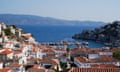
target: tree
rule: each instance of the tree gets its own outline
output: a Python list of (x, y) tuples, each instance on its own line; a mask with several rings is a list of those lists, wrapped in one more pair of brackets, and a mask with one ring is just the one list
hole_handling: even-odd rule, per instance
[(9, 27), (4, 30), (5, 31), (5, 35), (9, 36), (10, 34), (11, 36), (11, 32)]
[(14, 25), (11, 26), (15, 29), (18, 28)]
[(117, 59), (120, 59), (120, 51), (117, 51), (113, 53), (113, 57)]
[(64, 63), (60, 62), (60, 65), (63, 70), (66, 70), (67, 66), (67, 63)]

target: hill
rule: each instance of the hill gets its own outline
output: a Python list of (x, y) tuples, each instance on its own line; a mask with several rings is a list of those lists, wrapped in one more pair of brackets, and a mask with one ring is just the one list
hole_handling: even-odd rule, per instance
[(93, 30), (85, 30), (78, 34), (75, 34), (73, 37), (73, 39), (84, 39), (98, 41), (106, 43), (106, 45), (115, 46), (120, 46), (120, 21), (115, 21), (111, 23), (108, 23), (107, 25), (97, 28), (96, 28)]
[(89, 21), (81, 21), (69, 20), (65, 20), (59, 19), (48, 17), (44, 17), (32, 15), (25, 15), (11, 14), (0, 14), (0, 21), (5, 22), (7, 24), (27, 24), (34, 25), (32, 24), (36, 25), (34, 24), (43, 25), (66, 25), (75, 26), (73, 25), (78, 26), (96, 26), (94, 27), (99, 26), (106, 24), (103, 22)]

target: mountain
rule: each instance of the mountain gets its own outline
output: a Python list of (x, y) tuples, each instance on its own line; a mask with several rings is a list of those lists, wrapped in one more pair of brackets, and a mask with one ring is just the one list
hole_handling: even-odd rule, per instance
[(89, 21), (82, 21), (68, 20), (57, 19), (49, 17), (44, 17), (32, 15), (25, 15), (11, 14), (0, 14), (0, 21), (5, 22), (7, 24), (29, 24), (34, 25), (32, 24), (36, 25), (34, 24), (43, 25), (66, 25), (75, 26), (73, 25), (77, 26), (75, 25), (80, 26), (100, 26), (106, 24), (103, 22)]

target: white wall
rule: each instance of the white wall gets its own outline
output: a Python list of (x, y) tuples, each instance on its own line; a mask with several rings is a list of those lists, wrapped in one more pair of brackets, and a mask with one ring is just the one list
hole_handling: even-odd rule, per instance
[(97, 54), (88, 54), (88, 58), (91, 59), (99, 58), (99, 55)]

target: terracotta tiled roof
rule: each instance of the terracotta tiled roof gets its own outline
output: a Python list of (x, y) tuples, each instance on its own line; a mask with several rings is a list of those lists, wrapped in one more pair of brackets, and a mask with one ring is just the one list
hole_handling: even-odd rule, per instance
[(6, 47), (4, 51), (0, 53), (0, 55), (6, 55), (12, 53), (11, 49), (7, 48)]
[(58, 48), (56, 49), (54, 50), (56, 51), (67, 51), (63, 48)]
[(84, 57), (80, 56), (79, 57), (75, 57), (75, 59), (81, 62), (86, 62), (86, 59)]
[(107, 56), (103, 55), (105, 56), (100, 56), (100, 58), (93, 59), (89, 59), (85, 57), (79, 56), (80, 57), (75, 57), (75, 59), (76, 59), (80, 62), (86, 62), (87, 64), (87, 62), (91, 63), (98, 62), (113, 62), (120, 61), (120, 60), (115, 59), (111, 56)]
[(50, 53), (54, 53), (54, 50), (50, 48), (46, 48), (48, 49), (43, 49), (43, 52)]
[(7, 66), (12, 67), (19, 67), (23, 65), (21, 64), (15, 63), (11, 63)]
[(109, 62), (120, 61), (120, 60), (116, 59), (111, 56), (107, 56), (104, 55), (100, 56), (100, 59), (105, 62)]
[(120, 72), (120, 68), (72, 68), (67, 72)]
[(45, 64), (50, 64), (55, 65), (59, 64), (59, 62), (55, 60), (51, 59), (43, 59), (43, 61), (42, 59), (40, 63)]
[(19, 51), (14, 51), (13, 54), (21, 54), (23, 52)]
[(4, 69), (0, 69), (0, 72), (8, 72), (12, 70), (9, 68), (2, 68)]
[(43, 68), (38, 66), (39, 65), (34, 65), (33, 67), (28, 69), (28, 71), (39, 72), (44, 72), (47, 71)]
[(36, 60), (41, 61), (41, 59), (39, 58), (27, 58), (28, 61), (32, 60), (30, 61)]
[(91, 66), (94, 67), (98, 68), (96, 67), (101, 68), (105, 68), (103, 67), (112, 68), (119, 68), (119, 67), (113, 64), (95, 64)]

